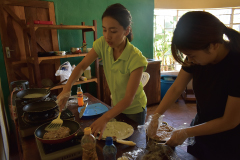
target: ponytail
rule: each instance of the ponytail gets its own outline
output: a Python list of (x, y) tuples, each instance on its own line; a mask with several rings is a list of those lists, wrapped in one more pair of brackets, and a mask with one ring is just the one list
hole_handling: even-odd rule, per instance
[(227, 43), (230, 48), (230, 50), (237, 52), (240, 52), (240, 33), (237, 31), (231, 28), (227, 27), (225, 27), (224, 32), (224, 34), (228, 37), (229, 41), (228, 43), (227, 41)]
[(127, 37), (129, 41), (130, 43), (133, 39), (132, 29), (131, 27), (129, 33), (126, 37)]

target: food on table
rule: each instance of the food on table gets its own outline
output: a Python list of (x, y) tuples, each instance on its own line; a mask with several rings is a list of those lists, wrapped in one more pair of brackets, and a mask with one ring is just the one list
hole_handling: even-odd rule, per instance
[(123, 157), (120, 157), (116, 160), (130, 160), (125, 156), (121, 156)]
[(158, 129), (157, 130), (156, 136), (153, 137), (154, 140), (162, 141), (166, 141), (166, 140), (170, 139), (172, 132), (174, 129), (172, 126), (166, 125), (160, 125)]
[(53, 131), (49, 131), (44, 134), (43, 139), (57, 139), (66, 137), (70, 135), (70, 129), (67, 127), (61, 126), (63, 127), (61, 127), (57, 130)]
[(39, 98), (45, 96), (47, 94), (37, 93), (33, 93), (31, 94), (26, 95), (22, 98)]
[(112, 137), (114, 136), (118, 138), (119, 139), (125, 139), (129, 137), (133, 134), (134, 130), (132, 126), (124, 122), (121, 122), (118, 121), (114, 122), (108, 122), (102, 136), (104, 138), (108, 137)]

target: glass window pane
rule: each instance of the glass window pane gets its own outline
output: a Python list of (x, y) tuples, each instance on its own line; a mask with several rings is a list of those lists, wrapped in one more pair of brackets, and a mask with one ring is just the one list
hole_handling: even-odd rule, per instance
[(189, 11), (185, 10), (179, 10), (178, 12), (178, 16), (180, 16), (180, 17)]
[(234, 14), (240, 14), (240, 9), (235, 9), (234, 12)]
[(173, 34), (173, 29), (165, 29), (165, 41), (167, 42), (171, 42)]
[(240, 14), (234, 14), (233, 19), (233, 23), (240, 23)]
[(231, 9), (211, 9), (209, 10), (205, 10), (205, 11), (210, 13), (214, 15), (219, 15), (222, 14), (220, 15), (225, 14), (231, 14)]
[(164, 25), (164, 16), (156, 16), (156, 30), (155, 28), (156, 34), (158, 34), (163, 33)]
[(165, 19), (165, 28), (173, 28), (173, 16), (166, 16), (164, 17)]
[(219, 17), (220, 21), (224, 23), (225, 24), (230, 24), (230, 15), (219, 15)]
[(240, 25), (233, 25), (233, 29), (234, 29), (240, 32)]

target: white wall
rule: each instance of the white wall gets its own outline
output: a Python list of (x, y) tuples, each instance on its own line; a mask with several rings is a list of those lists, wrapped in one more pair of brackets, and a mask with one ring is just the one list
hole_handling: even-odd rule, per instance
[(155, 8), (175, 9), (189, 9), (206, 8), (214, 8), (231, 7), (235, 7), (240, 6), (240, 0), (155, 0)]

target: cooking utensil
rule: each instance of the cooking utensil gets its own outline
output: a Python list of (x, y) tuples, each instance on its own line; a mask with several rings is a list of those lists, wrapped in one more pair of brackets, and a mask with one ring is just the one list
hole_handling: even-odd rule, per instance
[[(55, 84), (49, 88), (48, 89), (42, 88), (38, 88), (28, 89), (20, 91), (15, 95), (22, 100), (30, 102), (39, 101), (44, 99), (49, 96), (51, 88), (55, 87), (57, 85), (61, 84), (66, 81), (68, 80), (66, 78), (65, 80), (60, 82), (56, 84)], [(42, 96), (41, 97), (31, 98), (25, 98), (26, 95), (33, 94), (37, 94), (35, 93), (42, 94)]]
[(26, 112), (42, 112), (51, 110), (57, 107), (57, 103), (54, 101), (41, 101), (39, 102), (35, 102), (28, 104), (23, 107), (23, 111)]
[(70, 130), (70, 135), (66, 137), (57, 139), (43, 139), (44, 134), (47, 132), (45, 129), (49, 124), (49, 122), (44, 124), (40, 126), (36, 129), (34, 134), (37, 139), (43, 143), (51, 144), (62, 143), (71, 139), (76, 136), (77, 136), (77, 134), (81, 131), (80, 126), (80, 124), (78, 122), (70, 120), (63, 120), (63, 122), (62, 126), (68, 127)]
[(57, 130), (62, 126), (63, 122), (62, 118), (61, 120), (60, 118), (61, 112), (59, 112), (59, 114), (57, 118), (58, 119), (53, 120), (45, 129), (47, 131), (52, 131)]
[[(127, 145), (131, 146), (135, 146), (136, 144), (136, 143), (132, 141), (122, 140), (116, 138), (118, 137), (114, 136), (112, 138), (114, 139), (112, 140), (118, 143)], [(105, 140), (107, 138), (101, 138), (101, 140)], [(100, 136), (96, 136), (96, 139), (100, 138), (98, 137)]]
[(84, 102), (84, 108), (82, 108), (79, 114), (79, 118), (81, 118), (83, 115), (85, 111), (87, 106), (88, 106), (88, 105), (87, 101), (85, 104)]

